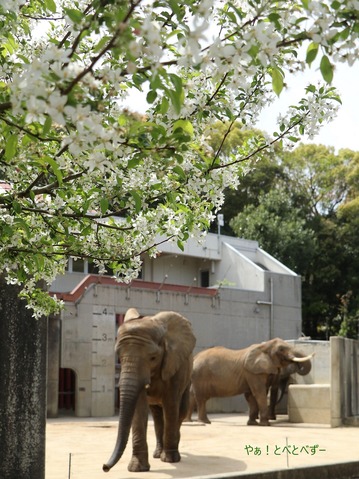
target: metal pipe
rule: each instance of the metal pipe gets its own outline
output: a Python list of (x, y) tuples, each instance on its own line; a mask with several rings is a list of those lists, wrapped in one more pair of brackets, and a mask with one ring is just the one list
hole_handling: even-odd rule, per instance
[(274, 310), (273, 305), (274, 289), (273, 278), (271, 277), (269, 278), (270, 286), (270, 301), (264, 301), (258, 300), (257, 299), (256, 304), (261, 305), (268, 305), (270, 308), (269, 329), (269, 339), (273, 339), (274, 335)]

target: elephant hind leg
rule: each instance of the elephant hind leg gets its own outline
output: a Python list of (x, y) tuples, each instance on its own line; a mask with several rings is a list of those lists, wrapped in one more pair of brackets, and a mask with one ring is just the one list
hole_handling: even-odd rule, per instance
[[(191, 398), (190, 389), (188, 386), (183, 393), (182, 396), (179, 409), (179, 424), (180, 426), (182, 422), (187, 420), (191, 421), (191, 413), (190, 409), (191, 403)], [(188, 417), (189, 415), (189, 419), (187, 419)]]
[(251, 392), (245, 392), (245, 397), (249, 406), (249, 418), (247, 422), (247, 425), (259, 425), (257, 421), (259, 410), (257, 402), (255, 398)]
[(207, 424), (211, 424), (211, 422), (208, 417), (207, 415), (206, 406), (207, 398), (200, 397), (196, 396), (198, 411), (198, 421)]
[(192, 415), (196, 405), (196, 402), (193, 391), (191, 390), (190, 389), (189, 397), (188, 406), (186, 414), (183, 420), (185, 422), (192, 422)]

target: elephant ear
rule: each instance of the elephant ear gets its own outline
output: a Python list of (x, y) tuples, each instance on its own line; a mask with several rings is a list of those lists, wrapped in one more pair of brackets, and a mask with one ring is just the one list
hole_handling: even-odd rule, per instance
[(152, 317), (152, 318), (164, 328), (164, 348), (165, 348), (161, 374), (164, 381), (168, 380), (182, 367), (190, 361), (192, 362), (192, 354), (196, 341), (190, 322), (185, 318), (177, 313), (173, 312), (161, 312)]
[(135, 319), (137, 319), (141, 317), (139, 313), (136, 308), (129, 308), (126, 312), (124, 318), (124, 322), (129, 321)]
[(278, 366), (274, 362), (270, 355), (260, 346), (262, 345), (257, 345), (257, 346), (250, 348), (246, 354), (244, 360), (244, 368), (248, 371), (254, 374), (278, 374)]

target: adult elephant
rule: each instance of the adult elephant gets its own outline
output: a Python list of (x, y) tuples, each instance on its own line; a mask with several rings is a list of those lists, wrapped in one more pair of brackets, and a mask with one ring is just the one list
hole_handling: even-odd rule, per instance
[(210, 423), (206, 410), (206, 403), (208, 399), (215, 397), (227, 397), (244, 394), (249, 405), (249, 419), (247, 425), (258, 425), (256, 420), (259, 414), (259, 424), (265, 426), (269, 425), (269, 418), (267, 400), (268, 389), (275, 377), (279, 374), (280, 370), (294, 363), (309, 363), (312, 355), (305, 357), (288, 343), (279, 338), (275, 338), (240, 350), (233, 350), (218, 346), (202, 351), (195, 356), (194, 361), (192, 377), (190, 407), (186, 420), (191, 420), (191, 415), (196, 402), (198, 411), (198, 420), (205, 423)]
[(174, 312), (161, 312), (153, 316), (141, 317), (136, 309), (132, 308), (126, 313), (124, 323), (119, 327), (115, 348), (121, 362), (121, 370), (119, 383), (120, 399), (118, 434), (114, 450), (108, 462), (102, 466), (106, 473), (119, 461), (126, 447), (130, 430), (132, 425), (132, 457), (127, 469), (132, 472), (148, 471), (150, 467), (148, 459), (147, 433), (148, 407), (153, 415), (156, 438), (156, 448), (153, 456), (165, 462), (180, 462), (180, 454), (178, 450), (181, 424), (188, 410), (190, 381), (193, 361), (192, 352), (196, 342), (189, 320)]
[[(311, 370), (312, 365), (310, 359), (309, 361), (299, 362), (293, 362), (289, 364), (283, 368), (281, 368), (279, 373), (274, 377), (270, 386), (269, 403), (269, 419), (276, 419), (276, 411), (275, 413), (276, 406), (281, 400), (286, 392), (287, 386), (293, 374), (298, 374), (302, 376), (309, 374)], [(304, 355), (298, 351), (296, 351), (296, 357), (304, 357)]]

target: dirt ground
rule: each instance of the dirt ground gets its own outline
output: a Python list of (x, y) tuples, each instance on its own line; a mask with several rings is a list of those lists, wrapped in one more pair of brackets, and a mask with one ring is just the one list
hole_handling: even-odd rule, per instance
[(102, 465), (109, 459), (114, 447), (117, 431), (117, 418), (69, 418), (49, 419), (47, 425), (46, 456), (46, 479), (160, 479), (205, 477), (211, 475), (236, 473), (243, 474), (342, 462), (359, 461), (359, 427), (331, 428), (325, 425), (305, 424), (290, 424), (286, 416), (282, 416), (269, 427), (246, 426), (247, 416), (235, 414), (211, 414), (212, 425), (206, 425), (196, 422), (182, 424), (180, 450), (182, 458), (181, 462), (173, 464), (163, 462), (152, 458), (155, 442), (152, 420), (150, 418), (147, 437), (149, 446), (151, 471), (143, 473), (131, 473), (126, 470), (131, 454), (131, 437), (123, 456), (116, 466), (108, 473), (102, 472)]

